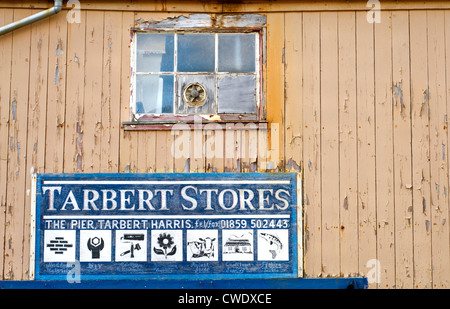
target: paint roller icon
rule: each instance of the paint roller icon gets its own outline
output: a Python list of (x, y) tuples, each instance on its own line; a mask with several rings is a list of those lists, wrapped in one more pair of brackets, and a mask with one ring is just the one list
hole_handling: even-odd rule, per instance
[(144, 234), (125, 234), (119, 239), (124, 243), (129, 243), (131, 244), (130, 249), (121, 253), (120, 256), (123, 256), (129, 253), (131, 258), (134, 258), (134, 251), (136, 250), (140, 250), (141, 248), (139, 244), (140, 243), (134, 243), (140, 241), (144, 241)]

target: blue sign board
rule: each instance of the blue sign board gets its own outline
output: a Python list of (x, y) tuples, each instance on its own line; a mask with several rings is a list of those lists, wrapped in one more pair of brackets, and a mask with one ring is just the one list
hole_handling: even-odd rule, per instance
[(66, 280), (75, 267), (82, 279), (200, 279), (287, 278), (298, 277), (298, 247), (299, 239), (297, 173), (207, 173), (183, 174), (179, 173), (157, 174), (37, 174), (35, 189), (35, 226), (34, 273), (35, 279), (50, 280)]

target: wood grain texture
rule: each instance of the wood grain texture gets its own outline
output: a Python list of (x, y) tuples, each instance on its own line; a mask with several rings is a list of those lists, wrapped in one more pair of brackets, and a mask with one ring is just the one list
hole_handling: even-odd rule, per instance
[(410, 12), (410, 46), (411, 50), (410, 55), (411, 66), (410, 70), (411, 80), (411, 115), (412, 149), (413, 207), (413, 232), (414, 246), (413, 250), (414, 260), (414, 288), (424, 289), (432, 287), (431, 242), (431, 219), (430, 215), (431, 211), (430, 154), (429, 102), (428, 71), (428, 62), (423, 60), (428, 58), (427, 37), (427, 14), (423, 11)]
[[(26, 168), (27, 146), (27, 136), (29, 89), (30, 67), (30, 55), (31, 25), (14, 32), (12, 38), (12, 51), (10, 85), (9, 145), (8, 154), (7, 191), (7, 203), (5, 225), (5, 238), (4, 267), (3, 274), (5, 278), (19, 280), (24, 279), (25, 275), (23, 271), (24, 260), (23, 253), (25, 243), (24, 242), (24, 222), (26, 203), (26, 178), (29, 173)], [(31, 14), (31, 10), (19, 10), (14, 10), (14, 20), (19, 20)]]
[[(167, 2), (167, 11), (153, 12), (162, 9), (162, 3), (138, 1), (131, 3), (108, 2), (109, 11), (92, 2), (86, 2), (86, 10), (80, 11), (81, 23), (67, 23), (67, 10), (40, 22), (0, 37), (0, 265), (2, 279), (28, 279), (31, 198), (31, 172), (63, 173), (82, 172), (202, 172), (303, 171), (304, 243), (304, 273), (306, 277), (369, 276), (371, 288), (448, 288), (450, 275), (449, 184), (448, 100), (450, 95), (450, 11), (443, 1), (420, 2), (414, 1), (384, 2), (380, 23), (368, 23), (366, 1), (343, 3), (291, 1), (193, 4), (192, 8), (181, 2)], [(130, 120), (131, 72), (131, 30), (139, 19), (160, 20), (193, 12), (201, 13), (221, 11), (267, 13), (266, 38), (262, 86), (268, 123), (194, 124), (192, 129), (124, 131), (122, 122)], [(0, 4), (0, 25), (38, 12), (49, 3), (41, 1), (31, 10), (28, 3), (18, 1)], [(374, 276), (374, 261), (378, 261), (380, 277)]]

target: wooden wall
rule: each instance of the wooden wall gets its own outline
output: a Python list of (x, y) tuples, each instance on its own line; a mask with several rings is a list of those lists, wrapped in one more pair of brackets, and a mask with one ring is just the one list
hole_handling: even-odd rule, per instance
[[(88, 3), (80, 13), (81, 23), (67, 23), (65, 10), (52, 17), (0, 37), (0, 279), (28, 280), (31, 173), (114, 172), (193, 172), (304, 171), (305, 244), (305, 277), (373, 276), (375, 261), (379, 262), (380, 278), (370, 284), (370, 288), (450, 288), (449, 171), (449, 142), (447, 108), (450, 96), (450, 9), (441, 0), (407, 5), (388, 2), (382, 8), (380, 23), (368, 23), (365, 2), (346, 5), (344, 1), (327, 6), (288, 1), (272, 5), (250, 3), (246, 5), (207, 4), (186, 6), (177, 1), (170, 14), (150, 12), (150, 3), (135, 6), (104, 3), (108, 10), (101, 10), (98, 3)], [(261, 13), (267, 15), (267, 53), (264, 68), (268, 129), (167, 131), (123, 131), (122, 122), (129, 120), (130, 84), (130, 29), (139, 18), (158, 20), (192, 11), (213, 13), (229, 11)], [(42, 10), (29, 8), (25, 3), (5, 3), (0, 10), (0, 26)], [(172, 155), (173, 143), (182, 136), (188, 143), (181, 156)], [(155, 4), (155, 10), (164, 10)]]

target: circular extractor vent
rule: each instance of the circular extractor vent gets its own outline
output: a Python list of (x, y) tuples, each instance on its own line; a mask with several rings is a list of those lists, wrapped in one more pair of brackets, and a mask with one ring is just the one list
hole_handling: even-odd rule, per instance
[(199, 107), (205, 104), (207, 96), (207, 94), (206, 90), (201, 84), (197, 83), (190, 83), (184, 88), (183, 95), (184, 100), (186, 104), (192, 107)]

